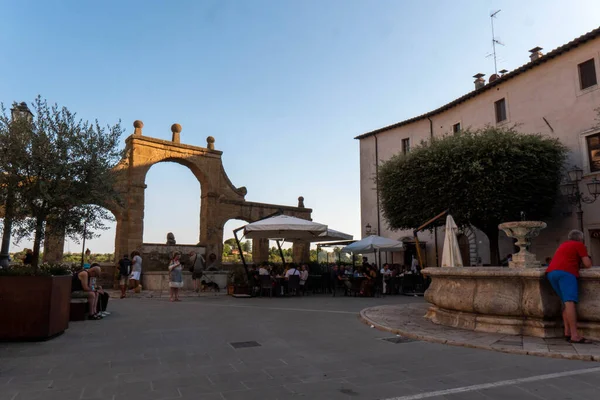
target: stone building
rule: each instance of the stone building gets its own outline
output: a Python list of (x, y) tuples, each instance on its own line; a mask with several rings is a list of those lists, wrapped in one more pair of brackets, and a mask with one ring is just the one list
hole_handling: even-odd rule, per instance
[[(498, 75), (492, 75), (487, 83), (482, 74), (476, 74), (474, 90), (434, 110), (407, 120), (357, 136), (360, 143), (361, 223), (364, 236), (367, 225), (384, 237), (404, 239), (410, 249), (410, 231), (390, 231), (379, 207), (373, 179), (377, 165), (400, 152), (409, 152), (412, 147), (429, 138), (453, 133), (465, 128), (479, 129), (488, 125), (497, 126), (518, 124), (521, 132), (538, 133), (559, 138), (569, 149), (569, 165), (577, 165), (584, 170), (584, 182), (595, 176), (600, 177), (600, 129), (597, 117), (600, 106), (600, 93), (598, 82), (600, 78), (600, 27), (568, 43), (545, 54), (539, 46), (531, 50), (529, 62), (512, 71), (503, 71)], [(565, 206), (535, 241), (532, 250), (541, 259), (552, 256), (558, 243), (565, 239), (569, 229), (579, 228), (575, 207)], [(466, 229), (460, 236), (461, 250), (466, 265), (474, 265), (478, 260), (484, 265), (490, 262), (488, 239), (483, 233), (474, 229)], [(594, 204), (583, 204), (585, 239), (593, 259), (600, 260), (600, 198)], [(427, 241), (428, 266), (436, 265), (436, 248), (440, 259), (443, 243), (443, 230), (439, 231), (437, 244), (433, 234), (421, 233), (422, 239)], [(501, 233), (500, 257), (512, 252), (512, 242)], [(587, 188), (582, 183), (581, 190), (587, 194)]]

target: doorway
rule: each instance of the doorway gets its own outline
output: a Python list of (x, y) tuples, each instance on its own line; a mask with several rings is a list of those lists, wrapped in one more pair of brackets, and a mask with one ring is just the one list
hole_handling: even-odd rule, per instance
[(463, 266), (469, 266), (471, 265), (470, 254), (470, 245), (469, 240), (467, 236), (463, 234), (457, 235), (459, 236), (457, 237), (461, 256), (463, 262)]

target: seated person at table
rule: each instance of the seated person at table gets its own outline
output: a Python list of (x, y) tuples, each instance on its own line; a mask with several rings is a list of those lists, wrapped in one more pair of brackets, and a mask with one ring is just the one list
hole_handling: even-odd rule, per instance
[(259, 275), (270, 275), (270, 273), (268, 267), (269, 267), (267, 262), (263, 262), (260, 266), (260, 267), (258, 271)]
[(360, 295), (369, 297), (373, 295), (373, 291), (376, 277), (377, 276), (377, 272), (376, 268), (368, 267), (364, 274), (365, 279), (361, 283)]
[(380, 272), (382, 276), (383, 280), (383, 293), (388, 293), (388, 285), (392, 277), (392, 272), (389, 267), (389, 264), (385, 263), (383, 267)]
[(285, 273), (285, 276), (286, 280), (289, 280), (289, 277), (293, 275), (301, 276), (300, 275), (300, 271), (297, 269), (295, 264), (291, 264), (289, 268)]

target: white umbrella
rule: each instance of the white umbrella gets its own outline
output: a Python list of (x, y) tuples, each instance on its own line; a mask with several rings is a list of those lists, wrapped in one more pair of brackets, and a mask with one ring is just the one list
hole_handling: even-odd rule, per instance
[(373, 252), (377, 250), (386, 251), (400, 251), (404, 250), (403, 243), (395, 240), (382, 237), (381, 236), (371, 235), (361, 240), (351, 244), (342, 248), (342, 252), (359, 254)]
[(244, 227), (244, 237), (251, 239), (258, 238), (296, 240), (305, 240), (314, 241), (314, 239), (327, 232), (327, 225), (322, 224), (307, 220), (285, 215), (280, 215), (254, 222), (249, 224)]
[(314, 242), (323, 242), (338, 241), (351, 240), (353, 239), (353, 235), (348, 234), (338, 231), (331, 229), (327, 229), (327, 231), (309, 241)]
[(457, 238), (457, 234), (458, 228), (456, 224), (451, 215), (448, 215), (446, 220), (444, 244), (442, 258), (442, 267), (464, 267)]

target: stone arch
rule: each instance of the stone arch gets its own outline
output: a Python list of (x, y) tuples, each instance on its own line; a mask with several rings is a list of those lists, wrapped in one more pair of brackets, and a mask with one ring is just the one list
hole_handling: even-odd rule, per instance
[[(222, 249), (223, 227), (226, 221), (234, 218), (252, 222), (275, 212), (282, 212), (286, 214), (310, 220), (312, 210), (305, 207), (300, 199), (297, 207), (251, 202), (244, 200), (247, 192), (246, 187), (235, 187), (226, 174), (222, 162), (222, 151), (215, 150), (215, 140), (212, 136), (207, 137), (206, 147), (194, 146), (181, 143), (181, 125), (175, 124), (171, 127), (173, 136), (171, 141), (144, 136), (142, 133), (143, 125), (142, 121), (134, 121), (134, 133), (127, 138), (123, 158), (113, 169), (116, 179), (115, 188), (122, 194), (123, 206), (114, 212), (117, 222), (117, 226), (115, 252), (121, 254), (142, 248), (143, 242), (144, 208), (145, 204), (146, 175), (151, 166), (163, 162), (174, 162), (189, 168), (201, 185), (200, 241), (198, 245), (203, 247), (207, 254), (214, 252), (221, 262)], [(295, 261), (309, 261), (309, 248), (307, 244), (300, 243), (294, 246)], [(62, 249), (59, 254), (62, 259)]]

